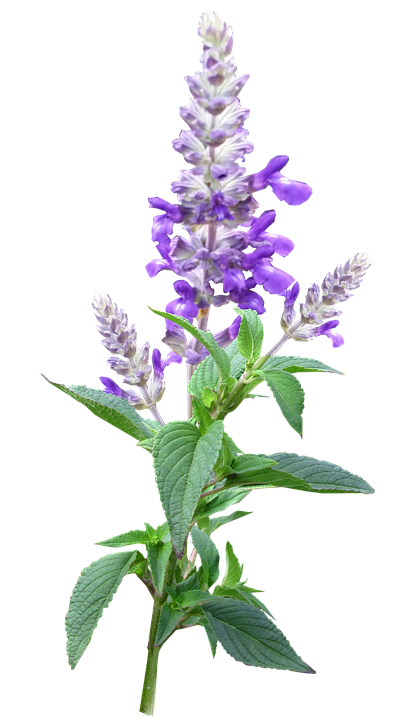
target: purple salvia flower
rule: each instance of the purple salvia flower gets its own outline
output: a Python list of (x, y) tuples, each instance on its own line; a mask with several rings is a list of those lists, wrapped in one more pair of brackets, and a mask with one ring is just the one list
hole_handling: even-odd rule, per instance
[(300, 304), (300, 320), (294, 323), (296, 316), (294, 304), (299, 292), (298, 282), (289, 290), (284, 293), (285, 297), (284, 309), (281, 320), (281, 325), (285, 332), (293, 339), (299, 341), (307, 341), (324, 334), (332, 340), (333, 347), (340, 347), (344, 342), (342, 335), (331, 332), (340, 322), (334, 318), (340, 315), (342, 311), (337, 309), (336, 305), (349, 299), (352, 295), (351, 291), (360, 286), (366, 271), (371, 266), (368, 254), (358, 253), (344, 264), (337, 266), (333, 273), (328, 273), (324, 279), (321, 287), (314, 283), (309, 287), (305, 298), (305, 302)]
[(131, 406), (139, 410), (146, 409), (147, 405), (143, 397), (134, 390), (126, 391), (121, 388), (111, 379), (107, 377), (99, 377), (104, 386), (104, 392), (108, 394), (112, 394), (116, 396), (127, 400)]
[[(262, 171), (249, 176), (241, 163), (254, 149), (244, 125), (250, 111), (242, 106), (238, 97), (249, 76), (235, 77), (236, 70), (231, 53), (233, 42), (231, 29), (212, 12), (203, 13), (199, 28), (199, 34), (203, 42), (202, 71), (186, 79), (193, 97), (186, 106), (180, 107), (180, 115), (188, 126), (173, 143), (174, 149), (183, 155), (190, 167), (181, 171), (179, 179), (172, 183), (172, 191), (177, 194), (179, 204), (172, 204), (158, 197), (149, 198), (149, 205), (164, 212), (153, 219), (152, 237), (162, 258), (147, 264), (147, 273), (153, 278), (162, 270), (170, 270), (187, 281), (194, 294), (179, 292), (180, 299), (169, 303), (170, 310), (190, 319), (199, 318), (198, 311), (207, 309), (212, 304), (218, 306), (230, 301), (235, 302), (242, 308), (252, 308), (264, 313), (263, 299), (252, 289), (260, 284), (268, 292), (276, 294), (286, 289), (294, 281), (291, 276), (273, 266), (273, 253), (285, 258), (295, 245), (286, 237), (265, 232), (275, 219), (275, 210), (265, 211), (259, 218), (254, 217), (258, 204), (252, 193), (270, 186), (278, 198), (292, 205), (304, 203), (312, 192), (308, 185), (284, 177), (279, 171), (288, 163), (288, 156), (278, 156), (272, 159)], [(249, 246), (258, 249), (264, 245), (267, 250), (259, 256), (244, 254)], [(189, 236), (176, 234), (172, 237), (174, 223), (181, 223)], [(222, 283), (223, 294), (215, 295), (214, 286)], [(238, 229), (239, 224), (247, 230)]]
[[(187, 341), (185, 331), (174, 323), (170, 321), (166, 321), (168, 327), (165, 335), (162, 341), (170, 347), (173, 352), (166, 357), (176, 356), (178, 359), (172, 359), (171, 362), (180, 362), (183, 356), (187, 363), (195, 365), (209, 355), (208, 351), (203, 347), (196, 351), (194, 345), (194, 340)], [(226, 348), (238, 335), (241, 322), (241, 317), (237, 317), (230, 326), (212, 335), (221, 348)]]
[[(120, 387), (109, 375), (100, 375), (100, 382), (104, 385), (105, 391), (126, 399), (136, 410), (143, 410), (151, 404), (158, 404), (162, 399), (165, 392), (164, 369), (173, 363), (182, 364), (183, 358), (174, 352), (170, 352), (162, 359), (160, 349), (155, 348), (152, 353), (152, 366), (150, 362), (150, 350), (148, 341), (138, 345), (138, 333), (135, 323), (129, 324), (129, 318), (124, 308), (119, 309), (118, 306), (110, 296), (96, 288), (93, 293), (92, 308), (95, 317), (99, 324), (94, 326), (103, 339), (100, 343), (111, 355), (105, 362), (116, 374), (121, 376), (128, 385), (134, 385), (146, 390), (147, 403), (136, 392)], [(153, 366), (153, 377), (151, 375)]]

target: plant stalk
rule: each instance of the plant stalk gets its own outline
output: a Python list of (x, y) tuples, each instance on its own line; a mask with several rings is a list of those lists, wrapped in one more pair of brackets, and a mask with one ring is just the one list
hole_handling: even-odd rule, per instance
[[(148, 716), (152, 716), (154, 712), (156, 689), (158, 661), (160, 651), (160, 647), (154, 647), (162, 607), (167, 598), (167, 592), (163, 591), (162, 596), (156, 596), (154, 602), (148, 642), (148, 650), (147, 661), (145, 671), (143, 688), (140, 707), (140, 712)], [(172, 583), (177, 561), (177, 557), (173, 548), (166, 570), (164, 584), (170, 586)]]

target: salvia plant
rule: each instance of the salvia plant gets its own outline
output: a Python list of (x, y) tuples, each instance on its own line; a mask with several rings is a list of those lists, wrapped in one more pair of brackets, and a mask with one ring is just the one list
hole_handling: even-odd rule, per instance
[[(251, 454), (243, 452), (225, 431), (225, 421), (260, 384), (267, 385), (289, 425), (301, 436), (304, 393), (297, 376), (303, 372), (339, 372), (317, 360), (276, 354), (288, 340), (306, 342), (325, 334), (337, 348), (344, 340), (336, 331), (342, 304), (360, 284), (369, 265), (368, 255), (359, 253), (327, 274), (320, 285), (313, 283), (297, 308), (299, 285), (289, 273), (277, 267), (276, 255), (285, 259), (294, 248), (292, 240), (272, 232), (276, 214), (272, 208), (257, 215), (256, 193), (269, 186), (278, 200), (294, 207), (307, 201), (313, 192), (307, 184), (286, 178), (281, 172), (290, 158), (283, 155), (272, 158), (263, 169), (248, 175), (242, 162), (254, 149), (244, 125), (250, 111), (240, 105), (239, 95), (249, 75), (237, 76), (232, 54), (232, 30), (212, 12), (203, 14), (198, 31), (203, 43), (202, 71), (186, 79), (193, 97), (179, 112), (187, 127), (172, 144), (188, 164), (171, 186), (179, 201), (173, 204), (156, 196), (149, 198), (150, 206), (162, 212), (153, 218), (152, 239), (158, 254), (145, 268), (152, 279), (163, 270), (175, 273), (175, 298), (169, 301), (164, 311), (152, 310), (165, 321), (166, 357), (138, 338), (136, 328), (107, 294), (96, 294), (93, 303), (98, 329), (109, 355), (107, 362), (125, 388), (109, 377), (101, 377), (103, 390), (51, 383), (104, 420), (135, 439), (139, 447), (150, 454), (165, 518), (160, 526), (131, 530), (97, 544), (112, 548), (130, 548), (102, 557), (83, 570), (73, 591), (66, 619), (68, 660), (74, 669), (89, 643), (101, 615), (126, 575), (135, 574), (150, 593), (153, 607), (140, 712), (153, 715), (159, 652), (175, 632), (197, 626), (204, 629), (214, 657), (218, 641), (235, 660), (258, 667), (281, 669), (310, 674), (315, 672), (294, 650), (253, 588), (243, 578), (243, 566), (228, 541), (225, 548), (226, 574), (220, 579), (219, 553), (212, 536), (219, 527), (250, 514), (239, 509), (223, 516), (222, 512), (239, 503), (253, 490), (280, 487), (315, 493), (373, 493), (368, 482), (332, 463), (292, 453)], [(165, 423), (158, 408), (165, 389), (165, 373), (172, 362), (187, 365), (188, 418)], [(263, 352), (264, 329), (261, 318), (266, 307), (260, 287), (269, 295), (284, 295), (281, 339), (268, 352)], [(210, 310), (234, 302), (237, 315), (231, 325), (215, 335), (208, 331)], [(139, 414), (149, 410), (152, 419)]]

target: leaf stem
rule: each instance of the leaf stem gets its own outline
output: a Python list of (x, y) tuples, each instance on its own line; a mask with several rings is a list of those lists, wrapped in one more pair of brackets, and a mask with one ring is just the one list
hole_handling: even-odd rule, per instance
[[(168, 595), (164, 589), (161, 597), (156, 596), (154, 600), (148, 643), (148, 652), (140, 708), (140, 712), (149, 716), (153, 716), (155, 701), (158, 662), (160, 647), (154, 647), (162, 607), (166, 600)], [(173, 580), (177, 559), (176, 554), (173, 547), (166, 570), (164, 584), (170, 586)]]
[[(186, 364), (187, 370), (187, 416), (189, 420), (192, 416), (192, 401), (191, 396), (188, 390), (188, 386), (192, 376), (196, 368), (197, 367), (188, 363)], [(206, 308), (206, 314), (199, 318), (197, 322), (197, 328), (204, 331), (207, 330), (208, 324), (209, 315), (210, 307)], [(194, 339), (193, 341), (192, 348), (198, 352), (201, 347), (199, 342)]]

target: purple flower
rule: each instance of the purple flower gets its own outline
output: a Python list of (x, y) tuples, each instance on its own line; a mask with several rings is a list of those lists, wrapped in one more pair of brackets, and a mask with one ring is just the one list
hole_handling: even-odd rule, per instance
[(294, 308), (295, 303), (300, 291), (300, 287), (298, 282), (295, 282), (293, 286), (279, 294), (283, 295), (285, 297), (283, 314), (281, 320), (281, 326), (286, 332), (292, 324), (296, 316), (296, 312)]
[(251, 270), (255, 283), (262, 285), (267, 292), (274, 294), (279, 294), (288, 288), (294, 280), (294, 278), (280, 269), (273, 267), (271, 260), (274, 251), (271, 245), (264, 244), (248, 255), (245, 255), (243, 259), (243, 268), (247, 270)]
[(99, 377), (100, 381), (104, 384), (104, 392), (108, 394), (112, 394), (128, 401), (130, 405), (139, 409), (145, 409), (147, 405), (141, 395), (134, 391), (126, 391), (122, 389), (111, 379), (107, 377)]
[(316, 328), (317, 331), (316, 336), (326, 335), (332, 342), (332, 346), (335, 348), (342, 346), (344, 343), (344, 339), (340, 334), (331, 332), (332, 329), (336, 328), (339, 324), (339, 320), (331, 320)]
[[(196, 318), (199, 312), (199, 306), (194, 302), (195, 298), (195, 289), (187, 282), (183, 280), (179, 280), (174, 283), (173, 287), (180, 297), (170, 302), (166, 306), (166, 311), (179, 316), (184, 317), (191, 322)], [(165, 321), (168, 327), (173, 325), (172, 321)]]
[(308, 200), (312, 193), (311, 187), (305, 183), (291, 180), (282, 175), (279, 171), (285, 167), (289, 160), (288, 156), (281, 155), (271, 159), (264, 169), (248, 177), (249, 182), (249, 186), (252, 192), (258, 191), (270, 186), (278, 199), (285, 202), (290, 205), (299, 205)]

